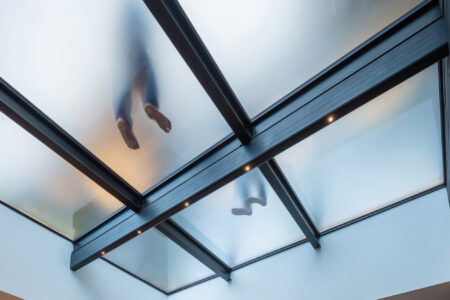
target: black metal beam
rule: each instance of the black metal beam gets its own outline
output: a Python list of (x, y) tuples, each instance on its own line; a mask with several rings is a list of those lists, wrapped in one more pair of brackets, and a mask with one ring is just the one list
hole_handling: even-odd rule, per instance
[[(440, 95), (442, 106), (441, 116), (443, 140), (443, 151), (444, 155), (443, 159), (444, 165), (444, 173), (445, 183), (447, 187), (447, 191), (450, 191), (450, 61), (449, 57), (447, 57), (441, 61), (439, 65)], [(449, 3), (445, 1), (440, 1), (448, 34), (450, 31), (450, 10)], [(450, 193), (448, 193), (449, 204), (450, 206)]]
[(6, 115), (55, 152), (115, 197), (125, 205), (134, 211), (138, 212), (142, 205), (142, 195), (132, 187), (112, 170), (49, 118), (29, 101), (6, 82), (0, 78), (0, 110)]
[[(441, 11), (434, 0), (426, 0), (356, 48), (309, 80), (292, 91), (261, 113), (256, 116), (253, 122), (257, 124), (264, 123), (266, 126), (258, 126), (256, 134), (266, 129), (276, 122), (307, 103), (307, 101), (316, 97), (325, 91), (331, 88), (340, 82), (345, 78), (358, 71), (370, 62), (374, 60), (401, 43), (411, 36), (442, 17)], [(299, 101), (299, 97), (303, 98), (303, 101)], [(273, 121), (267, 123), (267, 119)]]
[(320, 74), (308, 84), (288, 97), (286, 101), (268, 111), (255, 127), (257, 133), (247, 146), (238, 146), (234, 140), (225, 142), (211, 152), (195, 166), (169, 181), (153, 193), (148, 195), (146, 207), (138, 214), (121, 214), (115, 225), (88, 235), (76, 245), (71, 258), (71, 264), (74, 269), (79, 268), (100, 256), (100, 250), (110, 251), (121, 244), (134, 237), (137, 229), (148, 229), (158, 224), (184, 208), (184, 201), (192, 203), (196, 201), (244, 173), (243, 166), (248, 165), (255, 167), (327, 125), (325, 118), (331, 113), (337, 118), (348, 113), (447, 55), (447, 37), (439, 8), (427, 2), (408, 16), (371, 40), (324, 74)]
[[(414, 34), (438, 19), (441, 15), (440, 9), (433, 4), (433, 0), (423, 1), (423, 3), (370, 39), (316, 76), (281, 99), (273, 106), (256, 117), (254, 121), (257, 125), (256, 129), (258, 133), (264, 131), (285, 117), (325, 91), (331, 88), (372, 61), (379, 57)], [(157, 199), (174, 188), (197, 174), (240, 146), (239, 140), (229, 136), (215, 145), (181, 168), (176, 172), (145, 192), (143, 197), (148, 197), (152, 200)]]
[[(191, 235), (170, 219), (168, 219), (163, 222), (155, 226), (160, 232), (182, 248), (209, 268), (226, 281), (230, 281), (231, 268), (228, 266), (221, 260), (193, 237)], [(105, 226), (110, 226), (110, 228), (120, 223), (119, 217), (112, 220), (111, 224), (105, 224)], [(74, 251), (81, 247), (79, 243), (85, 241), (82, 237), (79, 241), (74, 241)], [(71, 270), (77, 270), (78, 268), (71, 264)], [(117, 217), (124, 216), (118, 213)], [(142, 233), (145, 229), (139, 229)], [(127, 214), (131, 214), (130, 210)], [(135, 234), (137, 237), (137, 230)]]
[(249, 117), (239, 102), (237, 98), (194, 28), (177, 0), (143, 0), (158, 22), (205, 90), (240, 141), (244, 144), (248, 143), (253, 135), (253, 129)]
[[(439, 62), (439, 83), (440, 89), (441, 111), (441, 126), (443, 157), (444, 180), (448, 191), (450, 189), (450, 152), (450, 110), (450, 78), (449, 61), (448, 57)], [(448, 193), (449, 205), (450, 203), (450, 193)]]
[[(448, 1), (443, 0), (439, 0), (441, 10), (446, 24), (447, 32), (450, 33), (450, 4), (446, 2)], [(450, 45), (449, 46), (450, 48)]]
[(231, 280), (230, 276), (231, 270), (227, 265), (205, 247), (201, 244), (188, 233), (179, 226), (174, 222), (169, 219), (156, 226), (158, 230), (177, 244), (212, 270), (219, 276), (223, 278), (224, 280), (229, 281)]
[(292, 217), (303, 232), (314, 249), (320, 249), (319, 234), (316, 228), (305, 209), (303, 207), (295, 192), (290, 185), (279, 166), (274, 159), (269, 159), (269, 160), (259, 165), (259, 168), (273, 189)]
[[(321, 237), (359, 223), (360, 222), (390, 210), (403, 205), (432, 193), (446, 187), (444, 184), (440, 184), (414, 195), (371, 212), (326, 230), (320, 234)], [(294, 248), (308, 242), (304, 239), (303, 239), (263, 255), (233, 267), (232, 272), (236, 271), (240, 269), (259, 262), (268, 258), (275, 256), (288, 250)], [(167, 294), (172, 295), (183, 290), (187, 289), (213, 279), (218, 276), (211, 276), (179, 288), (172, 291)]]
[[(0, 79), (0, 109), (12, 119), (67, 160), (72, 164), (110, 192), (113, 191), (111, 194), (122, 199), (141, 199), (142, 196), (125, 182), (117, 182), (122, 179), (116, 175), (86, 149), (27, 100), (9, 85), (4, 80)], [(164, 233), (168, 233), (173, 232), (168, 237), (213, 270), (220, 276), (229, 281), (230, 272), (229, 268), (213, 255), (204, 247), (187, 234), (181, 230), (175, 231), (175, 226), (170, 223), (163, 222), (160, 227)], [(100, 176), (107, 185), (103, 185), (97, 180)], [(130, 202), (121, 201), (128, 206)], [(127, 212), (122, 211), (119, 215)], [(120, 197), (119, 193), (124, 193)], [(127, 213), (133, 213), (131, 210)]]

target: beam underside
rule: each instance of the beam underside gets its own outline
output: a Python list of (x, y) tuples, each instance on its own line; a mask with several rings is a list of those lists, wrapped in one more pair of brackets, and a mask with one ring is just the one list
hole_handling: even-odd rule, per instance
[(251, 139), (253, 135), (253, 130), (251, 122), (247, 114), (243, 108), (204, 44), (180, 5), (177, 0), (143, 0), (170, 40), (189, 67), (235, 134), (238, 139), (244, 144), (248, 143)]
[(138, 228), (146, 229), (154, 226), (182, 209), (182, 203), (187, 199), (194, 202), (210, 192), (227, 183), (243, 173), (242, 168), (245, 164), (250, 163), (256, 166), (313, 133), (325, 125), (323, 118), (331, 113), (340, 116), (350, 112), (371, 99), (435, 62), (447, 54), (446, 38), (442, 20), (438, 20), (363, 68), (308, 103), (282, 120), (253, 138), (247, 146), (240, 146), (189, 180), (178, 186), (144, 208), (139, 215), (131, 215), (121, 223), (83, 246), (73, 253), (74, 262), (80, 266), (97, 256), (97, 252), (106, 247), (114, 247), (132, 238), (132, 232)]
[[(363, 67), (401, 43), (415, 33), (421, 30), (441, 17), (441, 13), (438, 7), (434, 5), (432, 1), (425, 1), (365, 42), (345, 56), (321, 72), (279, 101), (278, 105), (271, 108), (255, 119), (256, 131), (261, 133), (287, 115), (305, 105), (307, 101), (319, 96), (322, 92), (332, 88), (341, 81)], [(170, 176), (160, 184), (144, 193), (147, 205), (161, 197), (204, 170), (238, 148), (241, 144), (230, 136), (209, 149), (191, 163), (180, 169), (174, 176)], [(134, 213), (126, 211), (119, 216), (115, 216), (100, 228), (90, 232), (76, 241), (74, 251), (81, 247), (118, 224), (129, 218)]]

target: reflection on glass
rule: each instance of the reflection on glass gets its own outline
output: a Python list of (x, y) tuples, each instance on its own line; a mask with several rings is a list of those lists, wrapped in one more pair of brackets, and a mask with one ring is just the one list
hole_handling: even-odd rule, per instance
[(182, 6), (228, 81), (249, 114), (251, 118), (276, 101), (340, 58), (418, 4), (421, 0), (300, 0), (283, 0), (279, 1), (267, 0), (211, 0), (207, 1), (187, 0), (180, 0)]
[(255, 169), (204, 198), (172, 217), (173, 220), (227, 264), (232, 267), (288, 245), (304, 238), (303, 234), (274, 192), (265, 180), (259, 170)]
[(170, 292), (176, 289), (213, 275), (215, 273), (162, 234), (157, 229), (150, 229), (105, 255), (106, 258), (116, 264), (137, 276), (149, 282), (167, 292)]
[(2, 44), (0, 51), (0, 76), (8, 82), (138, 190), (143, 191), (192, 159), (231, 132), (214, 105), (141, 0), (82, 0), (75, 3), (70, 0), (53, 1), (49, 0), (39, 1), (20, 0), (16, 1), (3, 1), (0, 12), (0, 37)]
[(0, 113), (0, 139), (2, 143), (0, 150), (0, 201), (5, 202), (35, 219), (47, 225), (72, 240), (101, 221), (122, 206), (120, 202), (49, 149), (4, 115)]
[(442, 155), (439, 98), (437, 65), (434, 65), (388, 91), (346, 116), (338, 120), (281, 154), (276, 159), (320, 231), (324, 230), (427, 189), (443, 182)]

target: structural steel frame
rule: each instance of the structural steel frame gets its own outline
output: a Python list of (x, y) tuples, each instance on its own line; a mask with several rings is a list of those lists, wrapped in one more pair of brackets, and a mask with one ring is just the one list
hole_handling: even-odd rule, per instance
[(75, 167), (123, 203), (126, 207), (75, 240), (70, 265), (73, 271), (102, 256), (103, 251), (108, 252), (135, 237), (139, 233), (154, 227), (195, 257), (221, 277), (228, 281), (233, 270), (187, 232), (169, 218), (185, 208), (186, 204), (192, 204), (245, 173), (248, 167), (252, 169), (258, 167), (307, 239), (296, 243), (310, 242), (314, 249), (320, 249), (319, 237), (327, 233), (319, 233), (274, 158), (278, 154), (329, 124), (326, 118), (331, 115), (337, 119), (347, 114), (432, 64), (446, 58), (440, 64), (440, 83), (441, 91), (445, 184), (449, 188), (448, 167), (448, 156), (450, 124), (449, 92), (448, 47), (447, 21), (441, 12), (448, 14), (448, 8), (434, 0), (425, 1), (339, 60), (281, 99), (252, 120), (248, 116), (180, 5), (176, 0), (143, 0), (233, 131), (233, 135), (228, 136), (192, 161), (147, 191), (142, 195), (26, 99), (0, 78), (0, 110)]

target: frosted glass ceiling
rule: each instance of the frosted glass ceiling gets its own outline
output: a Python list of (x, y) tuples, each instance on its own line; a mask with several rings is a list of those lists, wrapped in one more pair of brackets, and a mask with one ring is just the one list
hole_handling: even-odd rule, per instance
[(45, 224), (68, 238), (73, 239), (103, 220), (123, 205), (99, 186), (73, 167), (47, 147), (0, 112), (0, 140), (3, 141), (0, 147), (0, 201), (3, 201), (35, 219)]
[[(279, 199), (258, 169), (254, 169), (231, 183), (221, 188), (177, 214), (171, 218), (227, 264), (232, 267), (250, 260), (298, 241), (305, 238), (303, 234)], [(256, 203), (251, 204), (252, 215), (232, 215), (232, 208), (244, 208), (247, 198), (256, 197), (266, 201), (266, 207)]]
[[(0, 76), (139, 191), (143, 192), (231, 133), (230, 128), (141, 0), (52, 1), (2, 0), (0, 15)], [(275, 158), (320, 232), (443, 183), (443, 171), (438, 74), (437, 65), (433, 65), (280, 154)], [(248, 113), (253, 117), (417, 5), (419, 0), (377, 1), (332, 0), (306, 1), (284, 0), (280, 2), (263, 1), (205, 1), (180, 0), (181, 4)], [(119, 209), (122, 204), (6, 117), (0, 113), (0, 139), (7, 142), (0, 147), (0, 199), (69, 238), (74, 239)], [(258, 169), (254, 169), (173, 216), (172, 220), (226, 264), (232, 268), (302, 240), (305, 236)], [(105, 255), (106, 259), (163, 290), (169, 292), (213, 275), (212, 271), (157, 230), (150, 229)], [(121, 136), (114, 107), (128, 89), (133, 99), (130, 124), (139, 143), (139, 149), (131, 149)], [(170, 133), (163, 132), (158, 123), (148, 117), (139, 99), (149, 75), (153, 79), (152, 92), (158, 103), (150, 102), (171, 121)], [(249, 198), (267, 203), (247, 205)], [(243, 215), (237, 215), (235, 208), (242, 209)]]
[(276, 157), (276, 159), (313, 219), (314, 223), (321, 231), (417, 193), (443, 183), (443, 171), (439, 95), (438, 68), (435, 64), (344, 117), (335, 121), (325, 128)]
[[(229, 134), (231, 130), (197, 80), (141, 0), (83, 0), (79, 1), (65, 0), (57, 1), (49, 0), (39, 1), (20, 0), (16, 1), (2, 1), (0, 15), (0, 37), (2, 44), (0, 51), (0, 76), (57, 123), (138, 190), (143, 192), (171, 173), (185, 164)], [(168, 135), (144, 113), (139, 93), (139, 87), (131, 83), (133, 75), (139, 67), (134, 66), (136, 59), (129, 53), (140, 52), (149, 59), (155, 83), (155, 91), (160, 110), (171, 121), (172, 129)], [(141, 148), (137, 150), (129, 149), (121, 136), (116, 122), (114, 105), (119, 102), (126, 89), (132, 85), (132, 117), (134, 132)], [(137, 59), (139, 65), (145, 59)]]
[(133, 239), (105, 255), (105, 258), (116, 264), (137, 276), (151, 283), (166, 292), (170, 292), (176, 289), (215, 274), (195, 258), (191, 256), (176, 244), (163, 235), (157, 229), (151, 229)]
[(421, 0), (376, 0), (281, 0), (277, 1), (267, 0), (212, 0), (206, 1), (180, 0), (182, 6), (221, 70), (249, 115), (254, 116), (333, 63), (421, 2)]

